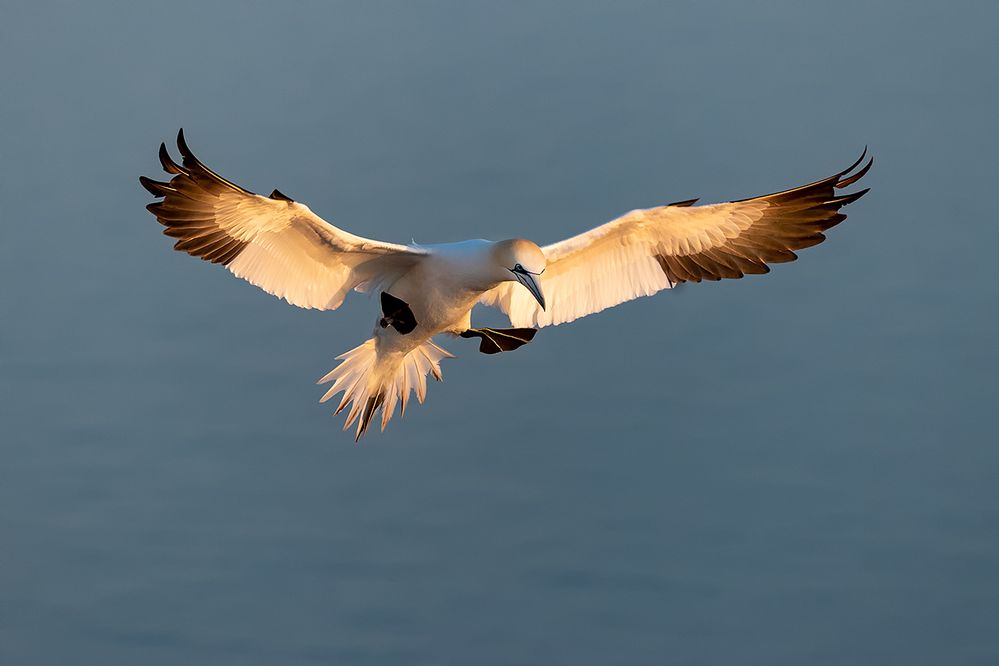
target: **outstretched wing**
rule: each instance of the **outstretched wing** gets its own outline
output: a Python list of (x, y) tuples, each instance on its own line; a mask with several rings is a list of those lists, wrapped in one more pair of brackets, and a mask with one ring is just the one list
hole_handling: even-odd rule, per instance
[(176, 140), (183, 159), (180, 166), (172, 160), (164, 144), (160, 146), (159, 156), (163, 169), (174, 176), (167, 184), (140, 176), (140, 183), (151, 193), (162, 200), (146, 206), (165, 227), (164, 234), (178, 239), (174, 248), (211, 262), (224, 265), (235, 275), (296, 306), (329, 310), (337, 309), (351, 289), (363, 290), (375, 283), (388, 282), (405, 272), (426, 253), (421, 249), (372, 240), (351, 234), (327, 223), (304, 205), (293, 201), (276, 190), (268, 197), (257, 195), (228, 181), (200, 162), (188, 147), (181, 129)]
[(868, 189), (837, 197), (836, 191), (856, 182), (870, 170), (873, 158), (853, 176), (849, 175), (866, 157), (866, 151), (849, 169), (802, 187), (746, 200), (694, 207), (695, 199), (655, 208), (632, 211), (617, 219), (572, 238), (542, 248), (549, 262), (540, 282), (548, 307), (543, 311), (533, 297), (516, 283), (506, 282), (483, 295), (480, 302), (500, 308), (509, 316), (514, 327), (539, 327), (565, 323), (639, 297), (651, 295), (680, 283), (735, 278), (769, 271), (768, 264), (796, 260), (795, 250), (816, 245), (825, 239), (823, 232), (847, 218), (838, 209), (862, 197)]

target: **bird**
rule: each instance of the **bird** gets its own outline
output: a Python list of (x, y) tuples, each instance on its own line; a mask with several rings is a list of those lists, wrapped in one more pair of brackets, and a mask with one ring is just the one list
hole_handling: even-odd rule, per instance
[[(194, 156), (181, 129), (176, 139), (182, 162), (175, 162), (162, 142), (159, 149), (159, 164), (172, 178), (165, 182), (139, 176), (140, 184), (158, 200), (146, 207), (175, 239), (174, 249), (227, 268), (234, 275), (297, 307), (336, 311), (350, 292), (377, 293), (380, 307), (369, 339), (336, 358), (340, 363), (316, 383), (330, 385), (320, 402), (342, 395), (334, 415), (346, 410), (344, 432), (356, 422), (355, 443), (363, 436), (379, 413), (382, 432), (397, 409), (404, 415), (412, 394), (423, 404), (429, 375), (441, 382), (441, 361), (454, 356), (433, 340), (440, 334), (479, 340), (479, 351), (486, 354), (509, 353), (532, 341), (540, 328), (563, 324), (631, 300), (689, 283), (730, 279), (769, 272), (769, 265), (796, 260), (795, 251), (822, 243), (826, 231), (847, 218), (839, 209), (863, 197), (870, 188), (844, 194), (838, 192), (862, 179), (874, 163), (866, 148), (849, 168), (809, 184), (753, 198), (701, 206), (696, 198), (630, 212), (571, 238), (542, 246), (524, 237), (497, 241), (476, 239), (437, 244), (397, 244), (365, 238), (336, 227), (275, 188), (269, 196), (258, 195), (222, 177)], [(511, 328), (475, 328), (470, 317), (478, 304), (497, 308), (510, 319)]]

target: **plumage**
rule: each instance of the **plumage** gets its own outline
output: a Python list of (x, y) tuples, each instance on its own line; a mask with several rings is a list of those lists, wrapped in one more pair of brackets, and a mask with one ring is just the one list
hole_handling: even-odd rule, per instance
[(544, 310), (513, 283), (502, 283), (482, 296), (482, 302), (502, 309), (517, 327), (540, 327), (568, 322), (638, 297), (650, 295), (681, 283), (734, 278), (769, 272), (769, 264), (793, 261), (798, 257), (794, 251), (816, 245), (826, 239), (823, 232), (846, 219), (839, 209), (867, 194), (867, 189), (839, 197), (834, 190), (858, 181), (871, 167), (873, 158), (855, 175), (845, 178), (866, 156), (866, 152), (853, 166), (835, 175), (804, 186), (754, 198), (720, 204), (689, 206), (687, 202), (648, 209), (634, 210), (617, 219), (582, 234), (542, 248), (548, 263), (540, 284), (550, 306)]
[[(298, 307), (335, 310), (350, 291), (379, 291), (381, 307), (370, 339), (336, 359), (341, 362), (317, 383), (331, 383), (321, 403), (342, 392), (335, 414), (347, 410), (344, 430), (356, 423), (355, 440), (361, 437), (380, 411), (383, 431), (398, 406), (404, 415), (412, 392), (422, 405), (426, 397), (427, 375), (442, 381), (441, 360), (454, 357), (431, 340), (438, 333), (480, 339), (480, 351), (489, 354), (510, 352), (533, 340), (537, 328), (565, 323), (626, 301), (689, 282), (713, 281), (769, 272), (769, 265), (796, 260), (797, 251), (823, 242), (826, 231), (847, 218), (839, 209), (867, 194), (867, 188), (849, 194), (836, 191), (858, 182), (873, 166), (864, 153), (849, 169), (801, 187), (722, 204), (696, 205), (698, 198), (653, 208), (635, 210), (577, 236), (542, 247), (522, 238), (496, 242), (476, 240), (430, 246), (402, 245), (367, 239), (335, 227), (275, 188), (264, 198), (222, 177), (195, 157), (181, 130), (176, 139), (182, 162), (175, 162), (163, 143), (158, 152), (160, 165), (171, 178), (166, 182), (140, 177), (140, 184), (158, 200), (146, 206), (175, 241), (175, 249), (224, 266), (235, 275)], [(495, 306), (507, 314), (514, 329), (471, 328), (471, 311), (477, 303)]]
[(275, 191), (271, 198), (257, 195), (223, 178), (199, 161), (188, 147), (182, 129), (178, 136), (178, 146), (182, 156), (182, 166), (173, 161), (163, 143), (159, 155), (164, 170), (175, 175), (167, 184), (140, 176), (140, 182), (149, 192), (164, 199), (147, 207), (165, 227), (164, 234), (179, 239), (174, 248), (214, 263), (223, 263), (232, 273), (297, 306), (331, 310), (338, 308), (348, 292), (372, 280), (390, 279), (406, 272), (425, 252), (416, 247), (383, 243), (350, 234), (327, 223), (306, 207)]

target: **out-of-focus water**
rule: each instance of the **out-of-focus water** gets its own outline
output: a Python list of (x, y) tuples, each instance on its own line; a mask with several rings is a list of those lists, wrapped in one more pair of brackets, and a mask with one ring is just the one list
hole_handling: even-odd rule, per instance
[[(996, 664), (999, 660), (999, 440), (995, 423), (997, 292), (995, 275), (996, 9), (992, 3), (554, 4), (416, 3), (347, 5), (11, 4), (0, 22), (0, 400), (0, 664)], [(443, 343), (457, 355), (424, 404), (355, 447), (311, 383), (368, 334), (376, 304), (358, 296), (334, 314), (296, 310), (206, 264), (169, 250), (135, 178), (158, 173), (155, 149), (181, 126), (201, 157), (228, 177), (258, 192), (277, 187), (351, 231), (397, 242), (528, 236), (544, 244), (637, 208), (697, 196), (709, 201), (746, 197), (817, 179), (851, 163), (866, 142), (877, 156), (868, 194), (825, 244), (767, 276), (687, 287), (543, 332), (517, 353), (486, 358), (468, 340)]]

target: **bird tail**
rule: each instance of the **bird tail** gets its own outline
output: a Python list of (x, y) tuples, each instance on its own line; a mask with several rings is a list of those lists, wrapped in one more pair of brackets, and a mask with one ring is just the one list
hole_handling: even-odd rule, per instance
[(426, 375), (430, 374), (438, 381), (442, 381), (440, 360), (454, 356), (428, 339), (407, 353), (393, 352), (379, 354), (374, 337), (336, 358), (342, 362), (319, 380), (317, 384), (333, 383), (319, 402), (325, 402), (341, 391), (343, 396), (334, 414), (338, 414), (350, 405), (344, 426), (345, 431), (357, 420), (356, 441), (363, 435), (378, 409), (382, 409), (381, 426), (382, 432), (393, 415), (397, 403), (401, 405), (400, 416), (404, 415), (411, 392), (415, 391), (418, 400), (422, 405), (426, 394)]

